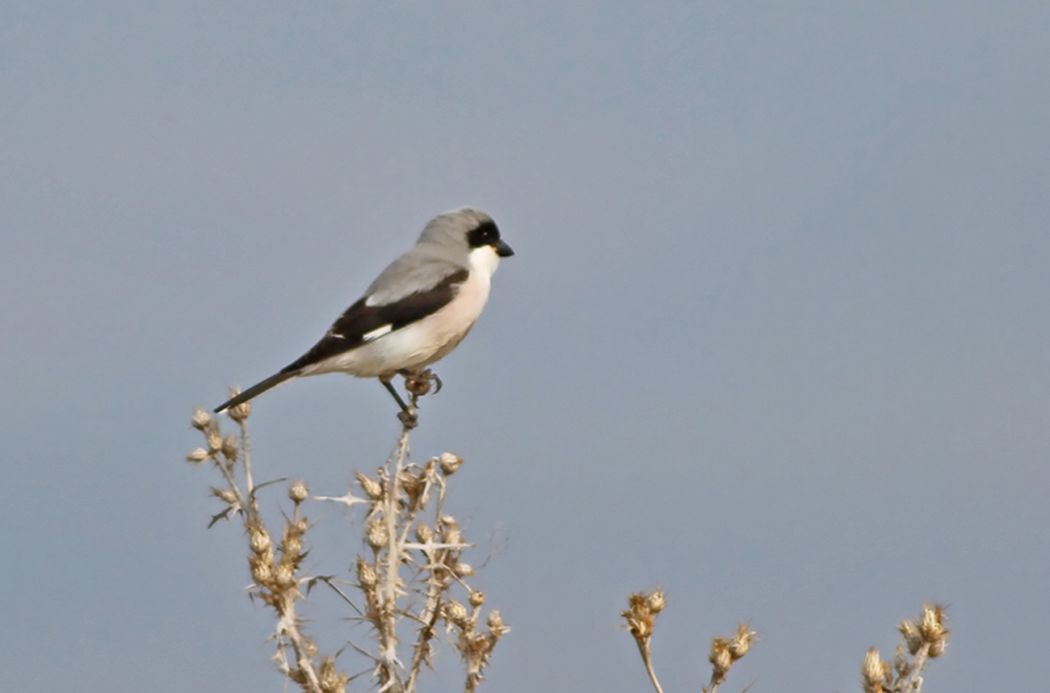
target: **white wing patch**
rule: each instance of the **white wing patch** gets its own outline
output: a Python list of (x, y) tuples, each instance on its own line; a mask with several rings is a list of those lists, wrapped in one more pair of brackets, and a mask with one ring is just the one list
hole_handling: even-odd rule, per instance
[(367, 343), (375, 340), (389, 333), (393, 330), (393, 324), (386, 324), (370, 331), (362, 335), (362, 341)]

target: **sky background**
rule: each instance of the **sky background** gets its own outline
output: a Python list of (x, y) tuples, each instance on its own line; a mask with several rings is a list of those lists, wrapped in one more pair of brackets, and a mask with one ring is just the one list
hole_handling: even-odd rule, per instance
[[(948, 655), (930, 666), (927, 691), (1042, 690), (1050, 674), (1046, 651), (1050, 569), (1050, 5), (1044, 2), (546, 3), (62, 3), (0, 2), (0, 418), (2, 422), (0, 690), (286, 691), (268, 661), (270, 614), (248, 602), (242, 532), (232, 523), (206, 530), (214, 472), (181, 461), (199, 442), (188, 421), (194, 406), (215, 406), (231, 384), (250, 385), (301, 354), (436, 212), (471, 203), (491, 212), (518, 254), (499, 268), (488, 309), (468, 340), (439, 366), (446, 389), (426, 404), (412, 445), (417, 462), (450, 449), (466, 457), (449, 502), (486, 565), (475, 581), (514, 629), (498, 646), (484, 691), (646, 691), (643, 668), (618, 616), (630, 591), (662, 585), (669, 597), (654, 640), (656, 665), (668, 691), (697, 690), (708, 675), (708, 639), (749, 620), (762, 640), (733, 672), (726, 690), (852, 692), (866, 647), (892, 652), (896, 622), (932, 599), (949, 604), (954, 629)], [(332, 376), (294, 382), (259, 399), (252, 421), (259, 477), (304, 477), (315, 492), (340, 496), (355, 470), (377, 467), (395, 442), (398, 426), (388, 397), (376, 383)], [(310, 507), (319, 532), (306, 570), (336, 572), (360, 549), (359, 523), (336, 507)], [(455, 690), (460, 680), (454, 653), (445, 648), (428, 690)], [(319, 644), (329, 651), (367, 633), (337, 622)], [(318, 619), (344, 616), (335, 603), (320, 602)]]

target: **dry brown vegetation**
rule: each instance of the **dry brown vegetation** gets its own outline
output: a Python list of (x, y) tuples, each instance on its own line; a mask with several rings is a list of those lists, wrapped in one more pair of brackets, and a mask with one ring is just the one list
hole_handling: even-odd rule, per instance
[[(271, 638), (276, 643), (274, 658), (279, 671), (306, 693), (341, 693), (351, 679), (337, 660), (347, 647), (326, 655), (308, 634), (297, 608), (316, 586), (326, 586), (345, 604), (350, 621), (368, 624), (371, 636), (367, 646), (351, 643), (350, 649), (369, 663), (367, 670), (378, 690), (409, 693), (418, 689), (421, 672), (431, 661), (441, 627), (446, 629), (465, 666), (465, 691), (474, 691), (480, 684), (494, 647), (509, 630), (497, 610), (484, 611), (485, 595), (467, 583), (474, 570), (462, 557), (470, 547), (456, 518), (444, 509), (451, 479), (464, 462), (451, 452), (436, 456), (421, 465), (409, 462), (409, 435), (416, 422), (414, 415), (420, 393), (412, 392), (411, 405), (413, 416), (405, 417), (395, 450), (373, 474), (354, 472), (360, 496), (352, 488), (341, 496), (312, 496), (304, 481), (295, 481), (286, 488), (292, 511), (284, 514), (281, 529), (275, 533), (259, 510), (260, 493), (269, 483), (255, 484), (247, 426), (252, 404), (244, 403), (228, 410), (238, 430), (226, 434), (217, 419), (200, 409), (193, 413), (192, 424), (203, 436), (204, 444), (186, 457), (193, 464), (211, 463), (223, 481), (211, 491), (224, 507), (212, 517), (211, 525), (223, 519), (241, 521), (245, 531), (251, 596), (274, 611), (277, 620)], [(304, 575), (302, 571), (311, 525), (303, 510), (308, 502), (338, 503), (361, 513), (363, 552), (356, 556), (353, 575)]]
[[(621, 614), (625, 621), (629, 631), (636, 643), (651, 684), (657, 693), (663, 693), (663, 688), (658, 679), (653, 665), (651, 644), (654, 631), (656, 616), (666, 607), (666, 598), (662, 590), (657, 590), (647, 593), (634, 593), (628, 597), (628, 609)], [(734, 635), (727, 637), (716, 637), (712, 639), (708, 659), (712, 666), (710, 681), (702, 688), (703, 693), (716, 693), (719, 686), (725, 681), (732, 666), (746, 655), (755, 639), (756, 633), (745, 624), (739, 624)]]
[[(903, 641), (897, 646), (893, 664), (885, 662), (876, 648), (869, 648), (861, 668), (861, 685), (864, 693), (921, 693), (924, 680), (922, 675), (929, 660), (939, 657), (946, 651), (949, 633), (945, 611), (941, 605), (923, 605), (921, 615), (915, 620), (905, 619), (897, 626)], [(663, 688), (659, 681), (653, 664), (652, 641), (657, 616), (666, 607), (666, 597), (661, 589), (646, 593), (640, 592), (628, 596), (628, 607), (622, 614), (629, 632), (636, 644), (650, 682), (657, 693), (663, 693)], [(712, 638), (708, 658), (713, 670), (708, 683), (702, 687), (702, 693), (715, 693), (726, 680), (730, 669), (750, 651), (757, 635), (747, 624), (739, 624), (734, 634), (728, 637)]]
[[(313, 496), (304, 481), (294, 481), (286, 487), (291, 511), (282, 513), (281, 527), (275, 532), (260, 513), (260, 491), (278, 482), (255, 483), (247, 427), (252, 408), (247, 402), (227, 411), (236, 429), (226, 433), (218, 420), (201, 409), (194, 412), (191, 424), (203, 436), (203, 444), (185, 458), (192, 464), (213, 466), (222, 481), (210, 490), (222, 507), (212, 518), (209, 527), (222, 520), (240, 521), (245, 531), (251, 597), (272, 610), (277, 618), (270, 638), (276, 644), (273, 658), (279, 672), (306, 693), (342, 693), (353, 679), (368, 673), (369, 685), (383, 692), (410, 693), (419, 689), (421, 674), (431, 664), (442, 627), (465, 665), (464, 691), (477, 690), (495, 647), (509, 629), (496, 609), (483, 612), (487, 597), (468, 583), (475, 570), (462, 557), (470, 547), (457, 520), (445, 509), (450, 480), (463, 464), (461, 457), (447, 452), (419, 464), (409, 462), (409, 437), (416, 423), (418, 399), (428, 388), (413, 384), (408, 415), (401, 416), (402, 428), (394, 450), (374, 473), (354, 472), (359, 495), (352, 488), (340, 496)], [(918, 619), (902, 621), (898, 628), (902, 638), (892, 663), (884, 661), (876, 648), (869, 649), (860, 670), (863, 693), (921, 693), (926, 665), (945, 652), (949, 633), (943, 607), (925, 604)], [(362, 547), (350, 575), (304, 575), (303, 568), (311, 526), (303, 507), (309, 502), (338, 503), (358, 513)], [(327, 587), (345, 606), (348, 620), (369, 626), (368, 645), (352, 643), (325, 654), (305, 629), (306, 622), (297, 608), (317, 586)], [(636, 644), (651, 685), (657, 693), (663, 693), (653, 662), (652, 642), (657, 616), (667, 607), (662, 590), (631, 594), (622, 616)], [(748, 654), (757, 637), (749, 625), (739, 624), (732, 636), (712, 638), (708, 658), (713, 669), (701, 693), (716, 693), (734, 666)], [(366, 669), (351, 677), (339, 659), (348, 650), (366, 662)]]

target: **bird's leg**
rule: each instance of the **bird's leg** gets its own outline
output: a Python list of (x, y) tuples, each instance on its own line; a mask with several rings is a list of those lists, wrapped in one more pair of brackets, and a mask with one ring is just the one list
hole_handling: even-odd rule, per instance
[(411, 397), (412, 406), (406, 404), (389, 379), (380, 377), (380, 381), (395, 400), (402, 411), (397, 414), (399, 419), (405, 427), (409, 429), (413, 428), (417, 425), (418, 421), (417, 415), (415, 410), (416, 396)]
[(395, 400), (402, 412), (407, 413), (411, 410), (407, 404), (406, 404), (389, 379), (381, 377), (379, 379), (382, 384)]

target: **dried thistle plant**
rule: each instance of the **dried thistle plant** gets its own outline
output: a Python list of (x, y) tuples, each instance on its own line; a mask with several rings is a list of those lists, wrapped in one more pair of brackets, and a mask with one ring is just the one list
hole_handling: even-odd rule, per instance
[(621, 613), (637, 646), (650, 681), (657, 693), (664, 693), (655, 671), (652, 662), (651, 641), (655, 625), (655, 618), (663, 609), (665, 605), (665, 597), (662, 591), (658, 589), (648, 593), (633, 593), (628, 598), (628, 609)]
[[(664, 608), (667, 602), (664, 593), (660, 590), (655, 590), (649, 593), (634, 593), (628, 597), (628, 609), (621, 614), (625, 620), (629, 631), (637, 646), (651, 684), (657, 693), (664, 693), (652, 663), (651, 639), (655, 628), (655, 618)], [(728, 638), (717, 637), (712, 640), (709, 658), (713, 668), (709, 684), (703, 687), (704, 693), (716, 693), (719, 685), (725, 681), (728, 673), (733, 664), (747, 654), (757, 634), (744, 624), (740, 624), (735, 634)]]
[(248, 562), (253, 582), (248, 592), (275, 610), (278, 620), (272, 638), (278, 643), (275, 658), (281, 671), (308, 693), (337, 693), (344, 690), (347, 677), (334, 671), (331, 658), (319, 658), (316, 645), (301, 632), (302, 620), (296, 611), (297, 603), (303, 597), (297, 577), (304, 554), (303, 541), (309, 526), (307, 518), (301, 514), (301, 504), (308, 494), (302, 482), (295, 482), (288, 491), (293, 504), (293, 514), (285, 518), (279, 545), (275, 548), (272, 534), (259, 511), (257, 493), (261, 486), (256, 486), (253, 478), (247, 424), (253, 406), (249, 402), (229, 409), (229, 417), (237, 424), (238, 432), (224, 435), (218, 421), (200, 408), (194, 412), (191, 423), (203, 435), (205, 447), (196, 449), (187, 456), (187, 461), (198, 465), (209, 460), (221, 474), (225, 485), (212, 488), (212, 493), (225, 507), (212, 517), (209, 528), (221, 519), (241, 518), (248, 541)]
[(924, 680), (922, 674), (928, 661), (942, 655), (946, 650), (949, 634), (945, 609), (941, 605), (924, 604), (920, 615), (916, 620), (905, 619), (897, 626), (903, 641), (897, 646), (893, 663), (885, 662), (876, 648), (870, 648), (866, 654), (861, 670), (862, 689), (866, 693), (920, 693)]
[(712, 674), (708, 685), (702, 689), (704, 693), (715, 693), (720, 685), (726, 680), (729, 670), (736, 662), (747, 654), (757, 634), (744, 624), (738, 624), (737, 630), (734, 635), (728, 638), (716, 637), (712, 639), (709, 657), (709, 661), (712, 665)]
[[(485, 596), (467, 583), (474, 570), (462, 557), (469, 546), (456, 519), (444, 511), (449, 479), (464, 463), (458, 456), (448, 452), (421, 465), (409, 463), (409, 433), (417, 425), (416, 406), (426, 388), (412, 382), (410, 415), (402, 418), (402, 429), (395, 449), (373, 476), (357, 471), (354, 477), (364, 497), (355, 496), (352, 489), (342, 496), (311, 496), (304, 481), (295, 481), (287, 489), (293, 512), (285, 514), (278, 543), (259, 512), (257, 492), (269, 483), (254, 485), (247, 431), (251, 403), (240, 404), (227, 412), (239, 431), (224, 435), (218, 421), (202, 410), (195, 411), (191, 425), (202, 433), (205, 445), (188, 454), (187, 461), (198, 465), (209, 460), (219, 471), (225, 484), (211, 490), (225, 507), (211, 519), (210, 527), (221, 519), (241, 518), (248, 541), (248, 562), (253, 582), (248, 593), (275, 611), (278, 619), (272, 638), (277, 644), (274, 660), (280, 673), (308, 693), (340, 693), (352, 678), (337, 668), (336, 660), (346, 647), (333, 655), (321, 655), (314, 641), (303, 633), (303, 621), (296, 609), (318, 583), (326, 585), (354, 610), (352, 621), (370, 625), (372, 647), (350, 646), (369, 661), (369, 670), (380, 691), (415, 692), (423, 666), (432, 664), (434, 643), (443, 622), (466, 668), (465, 692), (477, 690), (496, 643), (509, 631), (498, 611), (490, 610), (482, 621)], [(366, 550), (355, 558), (353, 576), (303, 576), (301, 571), (310, 524), (301, 509), (308, 500), (336, 503), (363, 510), (362, 537)], [(340, 586), (350, 585), (360, 593), (360, 604)], [(465, 597), (469, 608), (454, 598), (457, 591)]]

